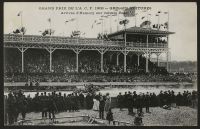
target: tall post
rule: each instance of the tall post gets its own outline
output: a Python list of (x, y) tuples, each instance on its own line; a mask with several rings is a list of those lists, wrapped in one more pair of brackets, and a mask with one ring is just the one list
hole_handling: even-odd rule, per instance
[(121, 52), (117, 53), (117, 57), (116, 62), (117, 60), (116, 64), (117, 62), (117, 66), (119, 66), (119, 57), (120, 53)]
[(137, 16), (136, 15), (138, 14), (135, 14), (135, 27), (137, 27)]
[(169, 60), (169, 52), (167, 50), (166, 56), (167, 60), (166, 58), (167, 62), (167, 71), (169, 71), (169, 62), (168, 64)]
[(127, 67), (126, 57), (128, 53), (126, 50), (122, 52), (124, 55), (124, 72), (126, 72), (126, 65)]
[(119, 12), (118, 10), (117, 15), (118, 19), (117, 20), (117, 31), (119, 31)]
[(138, 66), (140, 66), (140, 56), (141, 55), (137, 54), (138, 58)]
[(50, 66), (49, 69), (51, 73), (52, 71), (52, 53), (56, 50), (51, 48), (46, 48), (46, 49), (49, 53), (50, 54), (50, 58), (49, 62)]
[(79, 65), (78, 66), (79, 62), (79, 58), (78, 57), (79, 53), (76, 53), (76, 70), (78, 73), (78, 69)]
[(103, 73), (104, 72), (103, 65), (103, 54), (107, 51), (104, 49), (100, 49), (102, 50), (98, 50), (101, 55), (101, 72)]
[(78, 71), (79, 65), (79, 57), (78, 57), (80, 52), (82, 51), (79, 49), (73, 49), (73, 50), (76, 54), (76, 72), (80, 72)]
[(22, 53), (22, 73), (24, 73), (24, 51), (20, 52)]
[(126, 65), (127, 67), (126, 61), (126, 57), (127, 53), (126, 48), (126, 23), (125, 25), (125, 35), (124, 33), (125, 37), (124, 35), (125, 41), (125, 50), (123, 54), (124, 54), (124, 72), (126, 72)]
[(146, 41), (147, 45), (146, 58), (146, 73), (149, 72), (148, 67), (148, 34), (147, 37)]
[(127, 66), (126, 61), (126, 54), (124, 52), (124, 72), (126, 72), (126, 64)]
[(104, 72), (103, 67), (103, 54), (105, 53), (101, 53), (101, 72)]
[(22, 58), (21, 67), (22, 65), (21, 69), (21, 72), (24, 73), (24, 52), (29, 48), (18, 48), (21, 53)]
[(50, 63), (49, 61), (50, 65), (50, 72), (52, 72), (52, 52), (50, 52)]
[(111, 18), (112, 15), (111, 14), (109, 19), (110, 29), (110, 33), (112, 33), (112, 29), (111, 24), (112, 18), (111, 20), (112, 16)]
[(159, 55), (161, 54), (157, 54), (157, 65), (159, 68)]

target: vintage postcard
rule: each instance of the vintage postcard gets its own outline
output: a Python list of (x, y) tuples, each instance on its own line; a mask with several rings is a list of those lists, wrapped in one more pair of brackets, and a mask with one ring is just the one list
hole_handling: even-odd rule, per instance
[(148, 2), (81, 2), (77, 3), (73, 2), (4, 2), (4, 71), (4, 126), (36, 126), (40, 125), (45, 126), (155, 126), (197, 126), (197, 97), (197, 4), (194, 2), (156, 2), (152, 3)]

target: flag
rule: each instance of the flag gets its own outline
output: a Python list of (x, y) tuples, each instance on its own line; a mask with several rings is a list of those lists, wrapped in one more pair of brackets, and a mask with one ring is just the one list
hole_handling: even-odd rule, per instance
[(49, 17), (48, 22), (51, 22), (51, 18), (50, 19)]
[(98, 23), (96, 24), (98, 25), (102, 23), (100, 22)]
[(69, 20), (71, 21), (75, 21), (77, 19), (73, 18), (71, 19)]
[(70, 21), (68, 21), (68, 20), (64, 22), (66, 23)]
[(165, 28), (168, 28), (168, 22), (165, 22), (164, 24)]
[(144, 19), (145, 17), (144, 16), (140, 19)]
[(151, 22), (149, 21), (145, 21), (139, 25), (141, 26), (139, 27), (146, 27), (150, 26)]
[(17, 30), (13, 31), (14, 34), (20, 33), (20, 30), (19, 29), (15, 29)]
[(120, 21), (119, 24), (122, 25), (123, 23), (123, 21)]
[(21, 16), (22, 12), (21, 10), (17, 15), (17, 16)]
[(24, 27), (22, 27), (21, 30), (20, 30), (23, 35), (25, 34), (26, 30), (26, 28)]

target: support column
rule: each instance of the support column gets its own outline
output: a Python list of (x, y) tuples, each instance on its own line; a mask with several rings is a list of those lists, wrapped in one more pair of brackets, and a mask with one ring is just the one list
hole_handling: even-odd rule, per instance
[(157, 56), (157, 65), (159, 68), (159, 55), (162, 53), (158, 53), (156, 54)]
[(124, 72), (126, 72), (127, 62), (126, 61), (126, 57), (128, 53), (128, 51), (124, 51), (122, 52), (124, 55)]
[(57, 49), (47, 48), (45, 49), (49, 52), (50, 56), (50, 63), (49, 61), (50, 65), (50, 69), (49, 67), (50, 72), (52, 72), (52, 53)]
[(22, 55), (22, 60), (21, 64), (22, 64), (21, 72), (24, 73), (24, 52), (29, 48), (18, 48)]
[(137, 54), (138, 58), (138, 62), (137, 60), (138, 66), (140, 66), (140, 54)]
[(98, 50), (101, 55), (101, 72), (104, 72), (103, 65), (103, 54), (108, 50), (102, 49), (100, 50)]
[(73, 50), (76, 54), (76, 72), (80, 72), (78, 71), (79, 65), (79, 58), (78, 57), (79, 53), (83, 50), (77, 49), (73, 49)]
[(166, 56), (167, 60), (166, 58), (167, 62), (167, 70), (169, 73), (169, 51), (167, 51)]
[(103, 54), (105, 53), (101, 53), (101, 72), (104, 72), (103, 67)]
[(117, 60), (116, 58), (117, 63), (116, 61), (118, 67), (119, 65), (119, 55), (122, 53), (118, 52), (117, 55)]
[[(168, 47), (167, 54), (167, 70), (169, 73), (169, 53), (171, 57), (171, 55), (169, 51), (169, 35), (167, 35), (167, 49)], [(169, 21), (169, 11), (168, 13), (168, 23)], [(169, 29), (169, 28), (168, 27), (168, 29)]]
[(149, 71), (148, 66), (148, 34), (147, 37), (146, 41), (147, 45), (146, 58), (146, 73), (150, 72)]
[(146, 53), (146, 73), (149, 72), (148, 67), (148, 53)]

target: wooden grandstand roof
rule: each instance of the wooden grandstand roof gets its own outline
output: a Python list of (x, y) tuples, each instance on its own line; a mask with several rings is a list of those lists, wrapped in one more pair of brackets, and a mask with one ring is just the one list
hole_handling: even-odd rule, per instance
[(150, 28), (135, 27), (130, 27), (132, 28), (127, 28), (125, 31), (125, 29), (112, 33), (108, 34), (108, 36), (113, 36), (125, 33), (125, 32), (135, 34), (148, 34), (163, 35), (174, 34), (175, 32), (164, 31), (162, 30), (158, 30)]

